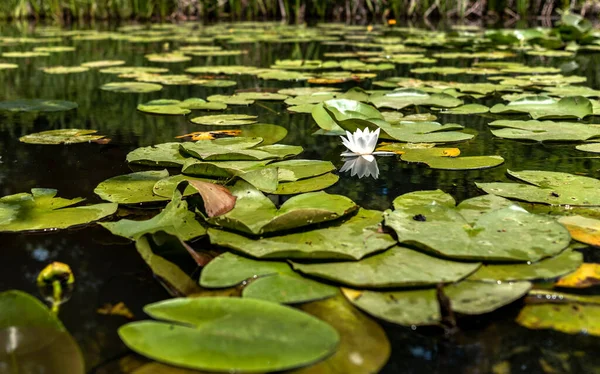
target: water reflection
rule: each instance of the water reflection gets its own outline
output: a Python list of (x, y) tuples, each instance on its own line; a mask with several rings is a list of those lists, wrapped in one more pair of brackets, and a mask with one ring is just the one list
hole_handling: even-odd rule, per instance
[(367, 157), (361, 156), (357, 156), (353, 157), (347, 157), (343, 159), (344, 163), (339, 172), (350, 172), (351, 177), (357, 176), (358, 178), (371, 177), (374, 179), (378, 179), (379, 175), (379, 169), (376, 157), (371, 156)]

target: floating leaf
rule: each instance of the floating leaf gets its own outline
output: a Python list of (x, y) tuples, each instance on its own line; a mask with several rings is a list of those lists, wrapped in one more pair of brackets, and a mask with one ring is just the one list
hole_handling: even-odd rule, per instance
[(464, 104), (466, 105), (461, 105), (454, 108), (444, 109), (441, 113), (446, 114), (461, 115), (478, 114), (487, 113), (491, 109), (484, 105), (478, 104)]
[(296, 303), (312, 301), (334, 296), (337, 292), (336, 288), (303, 277), (294, 272), (287, 263), (281, 262), (252, 260), (227, 252), (212, 260), (202, 271), (200, 283), (203, 287), (212, 288), (219, 288), (235, 286), (243, 282), (250, 281), (243, 288), (242, 297), (256, 298), (281, 303)]
[(138, 148), (128, 153), (126, 158), (127, 162), (132, 163), (155, 166), (172, 167), (176, 167), (181, 166), (185, 163), (187, 158), (180, 153), (180, 143), (164, 143), (151, 146)]
[(561, 278), (555, 283), (555, 287), (572, 288), (586, 288), (599, 285), (600, 283), (600, 264), (594, 263), (582, 263), (576, 271)]
[(112, 177), (100, 183), (94, 190), (97, 195), (104, 200), (121, 204), (134, 204), (146, 202), (164, 201), (169, 199), (168, 197), (158, 196), (153, 193), (153, 188), (156, 182), (169, 176), (168, 170), (162, 170), (160, 171), (149, 171), (139, 172)]
[(490, 113), (528, 113), (533, 119), (546, 118), (575, 118), (580, 119), (588, 115), (593, 114), (592, 103), (587, 99), (581, 96), (565, 97), (557, 100), (547, 96), (540, 95), (536, 96), (529, 96), (513, 101), (508, 104), (497, 104), (490, 109)]
[(444, 288), (444, 293), (450, 300), (450, 304), (453, 311), (463, 314), (472, 315), (482, 314), (491, 312), (516, 300), (524, 296), (532, 287), (531, 283), (526, 281), (520, 282), (496, 283), (491, 283), (467, 281), (462, 282), (450, 285)]
[(525, 327), (532, 329), (551, 329), (570, 334), (587, 334), (595, 336), (600, 336), (600, 305), (590, 305), (571, 303), (569, 304), (545, 304), (527, 305), (522, 309), (517, 318), (516, 322)]
[(239, 181), (231, 189), (232, 194), (237, 197), (235, 208), (227, 214), (209, 219), (209, 223), (221, 227), (245, 233), (257, 235), (306, 226), (336, 219), (352, 212), (359, 208), (349, 199), (340, 195), (331, 195), (324, 192), (313, 192), (295, 196), (286, 201), (278, 210), (271, 200), (245, 182)]
[(0, 338), (4, 343), (0, 352), (0, 365), (6, 373), (38, 372), (82, 374), (86, 372), (82, 354), (75, 340), (66, 330), (58, 318), (44, 305), (37, 299), (23, 292), (15, 290), (11, 290), (0, 293)]
[(394, 202), (395, 210), (384, 213), (386, 227), (390, 227), (396, 232), (399, 242), (414, 245), (438, 255), (452, 258), (491, 261), (535, 261), (558, 254), (570, 244), (570, 236), (567, 230), (550, 217), (528, 213), (521, 208), (511, 207), (492, 210), (477, 217), (469, 217), (475, 221), (469, 222), (461, 214), (459, 209), (432, 203), (420, 205), (408, 204), (404, 202)]
[(554, 257), (530, 264), (490, 265), (492, 264), (484, 265), (467, 279), (472, 280), (478, 280), (490, 282), (507, 281), (533, 280), (557, 278), (562, 275), (570, 273), (576, 270), (579, 265), (584, 261), (581, 252), (566, 250)]
[(189, 180), (189, 184), (195, 189), (197, 190), (202, 197), (204, 204), (204, 208), (206, 211), (208, 217), (213, 217), (222, 215), (227, 213), (233, 209), (237, 198), (231, 194), (225, 187), (211, 183), (198, 180)]
[(585, 217), (577, 215), (573, 216), (566, 216), (558, 218), (558, 222), (565, 226), (569, 231), (573, 239), (588, 244), (595, 246), (600, 247), (600, 220)]
[(274, 159), (281, 159), (297, 155), (303, 151), (302, 147), (298, 146), (282, 145), (278, 144), (274, 145), (258, 146), (264, 140), (259, 137), (249, 138), (237, 137), (235, 138), (223, 138), (212, 140), (203, 140), (192, 143), (181, 143), (180, 149), (194, 157), (207, 161), (222, 161), (231, 160), (250, 161)]
[(388, 292), (368, 291), (359, 291), (342, 288), (343, 293), (349, 301), (357, 307), (372, 315), (385, 321), (401, 325), (409, 326), (432, 325), (438, 325), (441, 321), (441, 315), (440, 308), (435, 289)]
[(338, 332), (327, 324), (298, 310), (269, 302), (245, 298), (207, 297), (209, 298), (179, 298), (148, 305), (144, 308), (149, 315), (169, 322), (146, 321), (130, 323), (119, 329), (119, 334), (127, 346), (139, 353), (166, 363), (193, 369), (217, 371), (242, 371), (247, 372), (278, 371), (302, 366), (318, 362), (334, 352), (339, 342)]
[(338, 182), (339, 176), (332, 173), (328, 173), (310, 178), (284, 183), (280, 182), (277, 186), (276, 190), (271, 193), (282, 195), (289, 195), (322, 190), (331, 186)]
[(336, 259), (357, 260), (369, 254), (383, 250), (393, 246), (395, 242), (390, 235), (378, 232), (382, 217), (379, 211), (360, 209), (358, 213), (347, 220), (321, 228), (285, 235), (255, 239), (248, 238), (238, 234), (222, 230), (209, 229), (211, 243), (230, 248), (257, 258), (285, 258)]
[(98, 61), (93, 61), (82, 63), (81, 66), (91, 68), (104, 68), (117, 66), (122, 65), (124, 65), (126, 62), (122, 60), (100, 60)]
[(61, 129), (59, 130), (52, 130), (29, 134), (19, 138), (19, 141), (30, 144), (69, 144), (89, 142), (93, 142), (106, 137), (102, 135), (92, 135), (98, 131), (94, 130), (74, 129)]
[(539, 121), (532, 120), (528, 121), (500, 120), (489, 123), (492, 133), (498, 137), (510, 139), (542, 141), (583, 141), (595, 138), (600, 137), (600, 125), (592, 125), (567, 122)]
[(600, 205), (600, 193), (598, 193), (600, 186), (600, 181), (593, 178), (558, 172), (527, 170), (514, 172), (507, 169), (507, 174), (513, 177), (529, 184), (515, 183), (476, 183), (477, 187), (482, 188), (485, 192), (508, 198), (531, 202), (558, 205), (589, 206), (595, 206)]
[(149, 220), (141, 221), (136, 221), (125, 219), (115, 222), (99, 223), (105, 228), (115, 235), (122, 236), (135, 241), (145, 234), (151, 234), (160, 231), (176, 236), (182, 240), (190, 240), (202, 236), (206, 233), (206, 229), (195, 219), (195, 214), (188, 210), (188, 206), (187, 202), (183, 201), (181, 192), (176, 190), (171, 201), (159, 214)]
[(269, 145), (274, 144), (286, 137), (288, 133), (287, 129), (281, 126), (269, 124), (255, 124), (251, 125), (247, 125), (240, 128), (225, 130), (220, 130), (199, 132), (195, 132), (177, 137), (180, 138), (191, 137), (193, 141), (204, 140), (212, 140), (224, 137), (259, 137), (264, 138), (260, 145)]
[(460, 263), (436, 258), (407, 248), (396, 246), (382, 253), (371, 256), (355, 262), (338, 262), (309, 264), (291, 263), (295, 270), (307, 275), (340, 283), (351, 287), (364, 288), (385, 288), (432, 285), (440, 283), (457, 281), (467, 276), (479, 268), (480, 263)]
[(588, 152), (596, 153), (600, 153), (600, 143), (591, 143), (589, 144), (585, 144), (576, 146), (576, 149), (581, 151)]
[(337, 330), (341, 339), (340, 344), (336, 352), (326, 360), (308, 367), (292, 371), (293, 374), (322, 374), (345, 373), (376, 373), (381, 370), (389, 358), (391, 352), (391, 348), (384, 329), (377, 323), (354, 307), (340, 295), (320, 301), (298, 305), (300, 309), (320, 319), (329, 324)]
[(257, 116), (240, 114), (228, 114), (226, 115), (215, 115), (196, 117), (191, 119), (191, 122), (202, 125), (214, 125), (218, 126), (229, 125), (246, 125), (256, 123)]
[(414, 105), (419, 105), (441, 107), (446, 108), (457, 107), (463, 103), (463, 101), (443, 93), (431, 95), (424, 91), (410, 88), (403, 88), (391, 92), (371, 95), (369, 101), (374, 104), (377, 108), (390, 108), (398, 110)]
[(51, 67), (45, 67), (40, 69), (45, 73), (50, 74), (71, 74), (87, 72), (89, 68), (81, 66), (55, 66)]
[(109, 203), (67, 208), (84, 200), (83, 198), (67, 199), (55, 197), (58, 191), (54, 189), (33, 188), (30, 193), (22, 193), (0, 197), (0, 232), (9, 232), (43, 230), (47, 231), (68, 228), (74, 226), (86, 224), (102, 219), (115, 213), (118, 205)]
[(3, 110), (14, 112), (52, 112), (65, 111), (77, 108), (78, 106), (76, 102), (58, 100), (28, 99), (19, 100), (0, 101), (0, 111)]
[(112, 82), (103, 85), (100, 87), (102, 90), (115, 92), (130, 93), (145, 93), (158, 91), (162, 90), (163, 86), (159, 84), (139, 82)]
[(441, 156), (436, 152), (434, 152), (437, 148), (431, 148), (429, 149), (415, 149), (405, 152), (401, 157), (403, 161), (410, 162), (426, 163), (431, 169), (454, 170), (468, 170), (492, 168), (501, 165), (505, 160), (500, 156), (478, 156), (456, 157)]

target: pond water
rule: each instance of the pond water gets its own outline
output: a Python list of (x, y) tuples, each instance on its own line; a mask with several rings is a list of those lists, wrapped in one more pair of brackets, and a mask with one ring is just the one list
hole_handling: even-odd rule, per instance
[[(144, 55), (175, 50), (190, 43), (182, 32), (178, 37), (163, 37), (173, 30), (155, 28), (155, 35), (112, 27), (110, 31), (124, 35), (135, 33), (154, 40), (72, 38), (89, 33), (61, 32), (56, 28), (32, 27), (23, 30), (9, 24), (2, 27), (2, 37), (61, 37), (59, 43), (2, 43), (0, 52), (29, 51), (38, 46), (66, 45), (76, 47), (75, 51), (25, 58), (2, 58), (2, 62), (17, 63), (18, 69), (0, 70), (0, 100), (31, 99), (66, 100), (78, 103), (77, 110), (31, 113), (0, 111), (0, 196), (12, 195), (40, 187), (58, 189), (58, 196), (66, 198), (84, 197), (88, 205), (103, 202), (94, 192), (97, 185), (108, 178), (141, 170), (125, 162), (127, 154), (139, 147), (182, 140), (175, 137), (193, 132), (223, 129), (195, 124), (188, 120), (197, 114), (221, 114), (196, 111), (190, 116), (161, 116), (136, 111), (138, 105), (157, 99), (203, 98), (256, 90), (275, 92), (279, 89), (317, 85), (301, 81), (264, 80), (252, 75), (202, 74), (204, 79), (220, 78), (236, 81), (235, 87), (206, 87), (198, 85), (164, 85), (161, 91), (145, 93), (110, 92), (99, 88), (106, 83), (129, 80), (94, 70), (71, 74), (48, 74), (39, 69), (51, 66), (76, 66), (85, 62), (103, 60), (124, 60), (126, 66), (167, 67), (170, 74), (185, 74), (185, 69), (196, 66), (229, 65), (269, 68), (277, 59), (308, 60), (327, 59), (326, 53), (381, 50), (359, 42), (373, 42), (370, 32), (389, 37), (419, 35), (413, 31), (380, 28), (368, 32), (367, 27), (322, 29), (303, 40), (228, 43), (226, 38), (202, 45), (218, 45), (229, 50), (244, 50), (244, 54), (231, 56), (193, 56), (189, 62), (165, 63), (148, 61)], [(52, 260), (69, 264), (77, 281), (70, 300), (61, 307), (60, 318), (81, 347), (89, 373), (120, 372), (112, 365), (130, 352), (117, 334), (118, 327), (129, 321), (122, 317), (98, 314), (97, 310), (108, 303), (124, 302), (137, 319), (144, 319), (143, 305), (171, 297), (154, 277), (130, 240), (115, 236), (96, 224), (81, 228), (39, 233), (0, 233), (2, 251), (0, 290), (18, 289), (37, 296), (36, 276)], [(486, 373), (599, 372), (598, 339), (586, 334), (571, 335), (549, 330), (530, 330), (513, 322), (523, 305), (519, 302), (487, 314), (460, 319), (458, 331), (446, 335), (442, 328), (426, 327), (411, 328), (380, 321), (391, 343), (392, 353), (382, 373)], [(459, 148), (462, 156), (501, 155), (506, 162), (497, 167), (474, 170), (438, 170), (421, 163), (402, 162), (399, 156), (377, 158), (380, 177), (359, 177), (338, 171), (339, 181), (324, 191), (346, 196), (366, 209), (387, 210), (397, 196), (413, 191), (441, 189), (459, 201), (484, 194), (475, 182), (509, 182), (506, 170), (547, 170), (597, 177), (600, 161), (591, 153), (578, 152), (573, 143), (525, 142), (494, 137), (486, 124), (497, 118), (491, 115), (445, 115), (421, 106), (401, 110), (405, 114), (433, 112), (441, 124), (458, 123), (477, 136), (471, 140), (446, 146)], [(530, 66), (562, 68), (566, 75), (585, 76), (587, 86), (600, 90), (600, 52), (588, 51), (565, 57), (534, 56), (518, 50), (513, 57), (497, 60), (462, 58), (440, 59), (434, 64), (395, 64), (393, 69), (376, 72), (376, 77), (329, 85), (344, 92), (356, 86), (366, 90), (392, 90), (373, 83), (393, 77), (410, 77), (427, 80), (479, 83), (490, 82), (487, 75), (460, 75), (417, 74), (410, 69), (435, 66), (469, 67), (477, 61), (514, 61)], [(303, 146), (302, 159), (330, 160), (339, 170), (344, 163), (340, 154), (345, 150), (337, 136), (312, 136), (319, 128), (310, 113), (291, 113), (282, 101), (257, 101), (250, 106), (229, 106), (223, 113), (257, 115), (259, 122), (286, 127), (288, 134), (280, 143)], [(36, 145), (19, 142), (19, 137), (36, 132), (66, 128), (92, 129), (111, 139), (107, 144)], [(411, 45), (416, 48), (426, 47), (424, 54), (452, 51), (470, 52), (477, 38), (466, 32), (464, 45), (458, 42), (423, 45), (441, 34), (420, 34), (422, 42)], [(503, 91), (479, 99), (463, 98), (489, 107), (502, 102)], [(222, 27), (216, 37), (225, 37), (228, 31), (242, 39), (245, 25)], [(599, 262), (600, 257), (592, 248), (583, 248), (584, 262)], [(327, 33), (334, 38), (352, 42), (344, 44), (310, 40)], [(200, 35), (202, 28), (186, 28), (188, 33)], [(204, 240), (196, 248), (208, 245)], [(189, 270), (197, 278), (193, 265)]]

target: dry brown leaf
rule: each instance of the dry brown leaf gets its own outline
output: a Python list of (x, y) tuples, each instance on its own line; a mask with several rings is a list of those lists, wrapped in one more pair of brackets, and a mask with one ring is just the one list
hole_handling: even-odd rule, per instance
[(128, 319), (133, 319), (134, 317), (133, 313), (131, 312), (123, 302), (120, 302), (114, 305), (109, 303), (105, 304), (102, 308), (97, 309), (97, 313), (104, 315), (115, 315), (122, 316)]
[(234, 208), (236, 200), (236, 197), (231, 194), (229, 190), (222, 186), (207, 182), (190, 180), (189, 183), (199, 192), (203, 199), (206, 212), (209, 217), (213, 217), (222, 215), (228, 212)]
[(571, 288), (585, 288), (598, 285), (600, 284), (600, 264), (594, 263), (583, 263), (576, 271), (560, 278), (554, 285), (558, 287)]

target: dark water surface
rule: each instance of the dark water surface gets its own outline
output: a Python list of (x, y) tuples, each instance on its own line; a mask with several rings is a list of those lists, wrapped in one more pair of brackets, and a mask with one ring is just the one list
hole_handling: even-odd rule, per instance
[[(132, 172), (125, 161), (126, 154), (137, 147), (174, 141), (176, 136), (208, 128), (188, 122), (185, 117), (153, 116), (136, 111), (136, 105), (158, 98), (182, 99), (232, 93), (237, 89), (301, 87), (307, 84), (266, 81), (247, 76), (227, 78), (238, 81), (238, 86), (229, 88), (207, 88), (195, 86), (165, 86), (162, 91), (146, 94), (124, 94), (99, 90), (101, 84), (122, 79), (93, 70), (82, 74), (50, 75), (37, 70), (42, 66), (76, 65), (90, 60), (126, 59), (127, 66), (165, 66), (175, 75), (190, 66), (231, 64), (267, 67), (277, 59), (321, 59), (323, 53), (350, 50), (346, 47), (319, 45), (315, 43), (289, 44), (244, 44), (231, 47), (249, 50), (247, 55), (231, 57), (193, 57), (193, 61), (173, 64), (152, 63), (144, 59), (144, 54), (163, 51), (163, 43), (135, 44), (124, 41), (64, 41), (61, 45), (76, 45), (76, 52), (18, 60), (19, 69), (0, 71), (0, 100), (34, 98), (69, 100), (79, 103), (79, 109), (63, 113), (15, 114), (0, 111), (0, 196), (26, 192), (35, 187), (55, 188), (63, 198), (85, 197), (90, 204), (101, 200), (92, 192), (98, 183), (110, 177)], [(142, 305), (170, 297), (156, 281), (132, 244), (111, 235), (103, 228), (95, 227), (42, 234), (1, 234), (0, 290), (17, 289), (37, 295), (35, 279), (39, 271), (52, 260), (70, 264), (76, 278), (76, 287), (71, 300), (61, 308), (60, 318), (82, 347), (90, 373), (128, 352), (115, 333), (125, 318), (97, 314), (96, 310), (106, 303), (124, 302), (138, 318), (143, 318)], [(384, 373), (517, 373), (568, 372), (600, 372), (599, 339), (582, 335), (572, 336), (550, 331), (530, 331), (512, 322), (519, 309), (517, 305), (462, 323), (463, 330), (448, 339), (438, 330), (422, 328), (416, 330), (383, 324), (392, 343), (392, 355)], [(503, 166), (483, 171), (438, 171), (419, 165), (400, 162), (395, 157), (379, 158), (380, 179), (359, 179), (343, 173), (339, 182), (326, 192), (344, 194), (366, 208), (386, 210), (396, 196), (411, 191), (439, 188), (453, 195), (458, 201), (481, 194), (474, 182), (507, 181), (505, 169), (537, 169), (582, 174), (597, 177), (600, 161), (574, 149), (572, 144), (531, 144), (493, 138), (486, 125), (489, 120), (479, 116), (443, 116), (437, 120), (442, 123), (457, 122), (478, 134), (474, 140), (458, 145), (464, 155), (501, 155), (507, 160)], [(338, 138), (310, 136), (317, 128), (309, 114), (293, 114), (285, 110), (286, 105), (278, 102), (262, 102), (248, 107), (230, 106), (225, 113), (258, 114), (260, 123), (271, 123), (286, 127), (290, 133), (281, 143), (304, 146), (303, 158), (331, 160), (339, 169), (342, 164), (339, 154), (344, 150)], [(31, 145), (18, 142), (18, 137), (34, 132), (61, 128), (91, 128), (112, 139), (108, 145), (82, 144), (64, 146)], [(589, 77), (586, 85), (600, 89), (600, 53), (575, 57), (581, 68), (575, 73)], [(534, 66), (558, 66), (570, 59), (525, 57), (518, 60)], [(382, 72), (379, 77), (411, 76), (409, 65), (397, 65), (397, 70)], [(438, 64), (469, 66), (472, 61), (439, 60)], [(1, 47), (0, 51), (31, 50), (32, 45)], [(4, 26), (4, 35), (19, 35), (14, 27)], [(591, 251), (586, 251), (586, 261), (599, 260)], [(502, 361), (510, 361), (511, 371), (502, 371)], [(486, 77), (472, 76), (464, 80), (484, 82)], [(456, 79), (433, 76), (418, 76), (422, 79)], [(370, 90), (370, 80), (357, 85)], [(177, 49), (178, 43), (170, 42), (171, 51)], [(357, 84), (344, 84), (344, 90)], [(501, 101), (496, 97), (487, 104)]]

